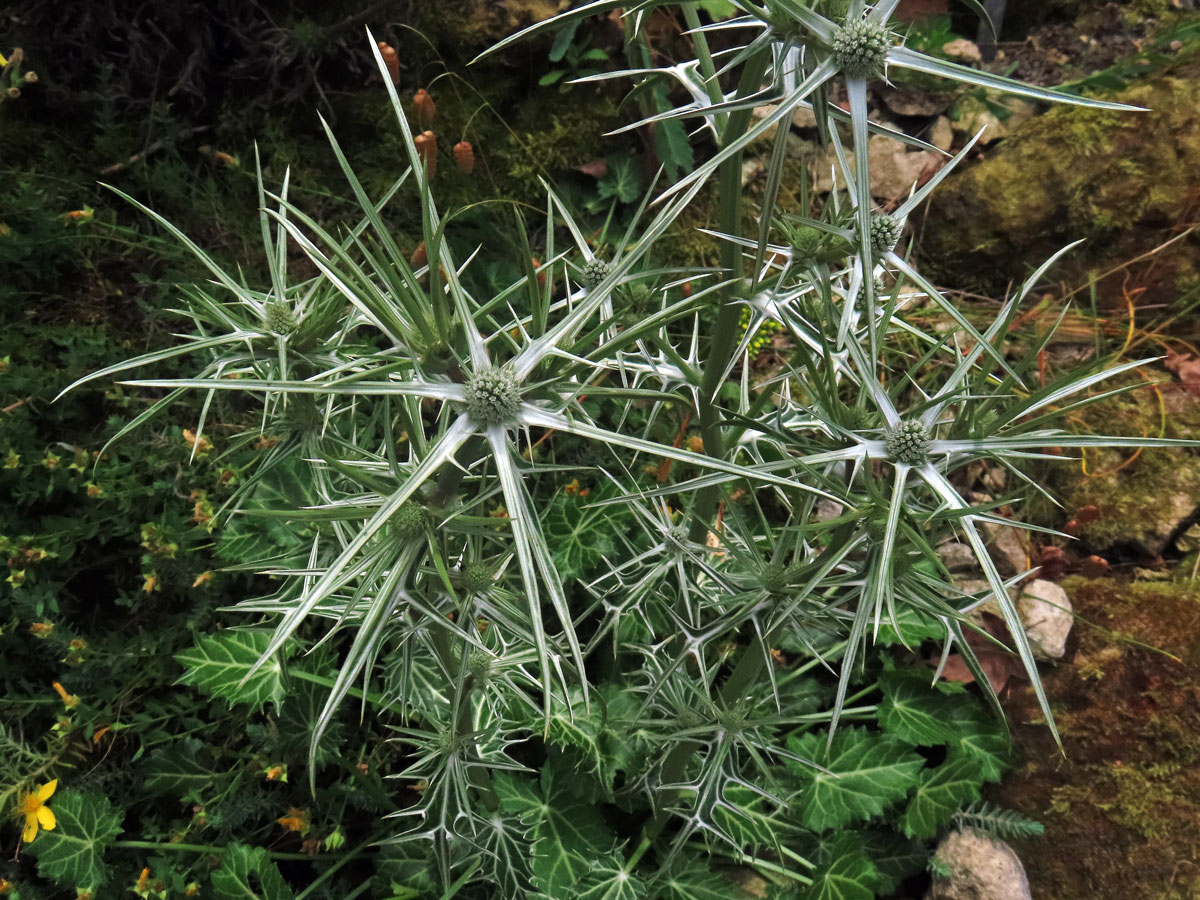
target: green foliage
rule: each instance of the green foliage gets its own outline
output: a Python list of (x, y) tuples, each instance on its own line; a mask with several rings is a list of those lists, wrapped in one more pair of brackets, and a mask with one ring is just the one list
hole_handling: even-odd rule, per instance
[(900, 826), (907, 837), (928, 838), (933, 836), (950, 821), (955, 812), (978, 796), (981, 779), (979, 768), (970, 759), (961, 758), (948, 761), (924, 774), (900, 820)]
[(284, 697), (284, 676), (282, 659), (274, 659), (269, 664), (256, 669), (256, 664), (269, 642), (270, 634), (259, 631), (234, 631), (201, 638), (193, 649), (176, 654), (175, 658), (186, 670), (179, 680), (179, 684), (192, 685), (209, 695), (227, 700), (230, 704), (245, 703), (257, 709), (269, 702), (279, 705)]
[(294, 894), (284, 881), (275, 865), (264, 848), (235, 844), (226, 848), (221, 857), (221, 866), (213, 872), (211, 881), (214, 897), (218, 900), (292, 900)]
[(857, 835), (840, 832), (823, 851), (829, 859), (814, 872), (812, 885), (800, 895), (806, 900), (872, 900), (876, 895), (873, 889), (878, 877), (875, 866), (867, 856)]
[(37, 858), (39, 874), (66, 886), (95, 890), (108, 882), (108, 872), (103, 860), (105, 851), (121, 830), (121, 816), (104, 796), (67, 790), (58, 793), (52, 805), (58, 824), (53, 830), (42, 829), (29, 848)]
[(953, 819), (957, 828), (969, 827), (988, 832), (1002, 839), (1038, 837), (1044, 833), (1044, 825), (1014, 810), (1006, 810), (984, 801), (974, 801), (967, 807), (955, 813)]
[[(17, 625), (0, 631), (4, 678), (21, 700), (1, 707), (6, 801), (53, 770), (68, 786), (51, 804), (61, 823), (33, 843), (41, 880), (23, 864), (8, 870), (31, 897), (52, 881), (234, 898), (328, 897), (597, 900), (712, 900), (732, 893), (725, 859), (759, 869), (779, 896), (852, 900), (890, 891), (926, 861), (927, 842), (959, 817), (1002, 820), (971, 805), (1008, 762), (1007, 737), (974, 689), (934, 684), (925, 642), (975, 663), (966, 598), (947, 581), (934, 547), (953, 537), (971, 546), (1049, 721), (1032, 650), (984, 541), (995, 512), (963, 487), (980, 460), (1015, 471), (1045, 447), (1152, 446), (1154, 439), (1077, 436), (1060, 428), (1064, 408), (1144, 360), (1043, 379), (1037, 346), (1011, 355), (1004, 341), (1043, 267), (1000, 309), (962, 311), (894, 250), (908, 220), (950, 165), (886, 215), (872, 211), (866, 78), (901, 69), (1046, 101), (1064, 97), (897, 46), (885, 3), (847, 24), (848, 6), (765, 1), (763, 19), (722, 36), (719, 75), (694, 5), (680, 11), (695, 58), (656, 70), (644, 15), (625, 17), (632, 72), (601, 72), (586, 20), (622, 6), (602, 0), (532, 27), (535, 35), (558, 27), (547, 84), (575, 75), (635, 77), (664, 175), (647, 196), (633, 155), (610, 153), (597, 204), (547, 187), (543, 204), (521, 207), (498, 242), (479, 203), (441, 207), (385, 62), (376, 58), (399, 135), (384, 141), (408, 166), (361, 177), (326, 127), (353, 211), (347, 222), (256, 158), (261, 260), (229, 265), (131, 193), (122, 195), (187, 251), (197, 272), (173, 299), (190, 338), (118, 364), (102, 336), (75, 329), (58, 339), (77, 393), (112, 382), (103, 421), (65, 455), (32, 419), (14, 418), (9, 484), (20, 502), (47, 504), (36, 529), (3, 528)], [(776, 215), (791, 120), (811, 104), (845, 187), (790, 216)], [(660, 246), (715, 184), (720, 266), (681, 268)], [(138, 579), (93, 598), (72, 590), (72, 555), (99, 539), (136, 558)], [(776, 134), (758, 210), (743, 204), (743, 151)], [(15, 347), (12, 368), (31, 395), (46, 399), (45, 370)], [(601, 126), (592, 107), (559, 111), (542, 136)], [(757, 334), (778, 326), (779, 371), (756, 369)], [(305, 53), (321, 46), (319, 22), (299, 19), (287, 31)], [(172, 203), (183, 197), (178, 161), (157, 172)], [(508, 159), (513, 175), (533, 181), (549, 162)], [(48, 501), (68, 497), (77, 515), (59, 522)]]
[(892, 803), (904, 798), (915, 783), (924, 762), (909, 746), (861, 728), (845, 728), (838, 731), (830, 743), (821, 735), (811, 733), (789, 743), (789, 750), (812, 762), (813, 766), (793, 766), (800, 780), (809, 782), (797, 798), (805, 826), (817, 831), (842, 827), (877, 816)]

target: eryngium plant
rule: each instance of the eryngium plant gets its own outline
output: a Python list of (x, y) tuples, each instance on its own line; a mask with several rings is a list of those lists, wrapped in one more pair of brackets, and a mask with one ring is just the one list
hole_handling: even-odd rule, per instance
[[(456, 222), (439, 210), (399, 99), (379, 59), (410, 165), (381, 198), (368, 195), (330, 132), (329, 138), (363, 218), (335, 234), (259, 180), (269, 284), (250, 288), (145, 206), (213, 272), (215, 284), (186, 293), (194, 333), (184, 344), (92, 375), (93, 379), (190, 353), (201, 362), (195, 378), (129, 381), (170, 391), (135, 426), (185, 391), (235, 392), (261, 403), (263, 432), (280, 437), (230, 510), (288, 519), (310, 539), (303, 557), (265, 560), (260, 567), (282, 578), (278, 593), (233, 607), (275, 622), (262, 665), (319, 619), (348, 634), (339, 676), (312, 736), (313, 745), (354, 684), (384, 678), (412, 765), (398, 776), (423, 785), (419, 801), (402, 811), (398, 840), (430, 842), (444, 881), (484, 897), (714, 897), (703, 854), (750, 855), (765, 873), (824, 897), (822, 886), (853, 877), (866, 891), (883, 884), (868, 844), (843, 829), (866, 820), (926, 839), (971, 795), (956, 789), (999, 775), (994, 735), (920, 777), (894, 741), (931, 745), (957, 741), (952, 714), (924, 712), (925, 731), (902, 712), (922, 707), (911, 678), (885, 673), (864, 648), (940, 641), (940, 662), (959, 652), (999, 713), (967, 635), (972, 608), (995, 601), (1053, 729), (1029, 640), (985, 544), (985, 526), (1015, 524), (967, 497), (956, 474), (981, 459), (1027, 481), (1024, 466), (1053, 448), (1167, 443), (1069, 433), (1056, 424), (1071, 410), (1104, 397), (1094, 386), (1150, 360), (1092, 366), (1043, 386), (1035, 377), (1038, 346), (1010, 359), (1003, 337), (1051, 259), (981, 326), (985, 308), (962, 309), (926, 280), (903, 254), (905, 220), (970, 148), (970, 144), (890, 214), (873, 208), (868, 133), (915, 140), (868, 122), (867, 83), (898, 67), (1042, 100), (1121, 108), (1012, 81), (909, 51), (888, 22), (897, 2), (734, 1), (741, 17), (702, 27), (696, 5), (648, 1), (626, 13), (631, 35), (651, 7), (675, 6), (690, 28), (696, 58), (671, 67), (595, 76), (682, 80), (692, 101), (654, 117), (692, 120), (716, 142), (716, 153), (676, 183), (647, 198), (600, 255), (566, 204), (549, 187), (536, 267), (523, 218), (515, 220), (522, 277), (484, 296), (449, 239)], [(809, 106), (840, 163), (841, 185), (812, 210), (777, 211), (790, 119)], [(721, 267), (689, 272), (655, 256), (656, 242), (711, 181), (719, 194)], [(586, 567), (565, 564), (573, 536), (553, 498), (567, 468), (594, 489), (575, 512), (621, 518)], [(746, 351), (764, 319), (782, 322), (796, 350), (784, 370), (755, 381)], [(744, 231), (743, 150), (776, 130), (755, 227)], [(989, 590), (969, 595), (953, 586), (935, 548), (953, 538), (973, 548)], [(427, 263), (415, 268), (386, 223), (394, 199), (419, 207)], [(271, 508), (256, 492), (278, 472), (306, 471), (315, 501), (299, 509)], [(627, 844), (577, 806), (603, 802), (641, 819)], [(627, 0), (599, 0), (534, 27), (529, 34), (630, 6)], [(549, 434), (566, 436), (588, 464), (538, 453)], [(906, 312), (920, 301), (955, 326), (939, 333)], [(287, 263), (294, 244), (320, 273), (297, 281)], [(717, 62), (705, 36), (724, 28), (736, 43)], [(676, 438), (685, 420), (698, 422), (702, 446), (683, 450)], [(832, 773), (852, 780), (828, 809), (823, 786)], [(828, 100), (833, 85), (848, 91), (849, 113)], [(840, 721), (872, 722), (878, 714), (885, 736)], [(862, 706), (883, 684), (884, 704)], [(827, 694), (817, 672), (833, 671)], [(543, 766), (541, 782), (520, 773)]]

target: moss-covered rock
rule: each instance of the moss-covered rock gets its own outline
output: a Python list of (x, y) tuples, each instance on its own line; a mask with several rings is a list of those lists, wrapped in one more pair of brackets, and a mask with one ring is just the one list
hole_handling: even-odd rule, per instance
[[(1104, 269), (1142, 253), (1164, 240), (1163, 230), (1181, 219), (1200, 182), (1200, 62), (1194, 59), (1119, 94), (1115, 99), (1149, 110), (1141, 113), (1059, 106), (1025, 124), (974, 167), (953, 176), (932, 196), (921, 251), (929, 272), (960, 285), (965, 280), (986, 291), (1000, 292), (1033, 262), (1047, 257), (1066, 243), (1085, 237), (1090, 243), (1059, 269), (1073, 279), (1084, 275), (1090, 266), (1104, 261)], [(1183, 243), (1158, 257), (1157, 288), (1143, 295), (1142, 302), (1169, 301), (1200, 279), (1200, 254), (1195, 244)], [(1111, 279), (1111, 289), (1120, 290), (1120, 279)]]
[[(1200, 504), (1200, 455), (1188, 448), (1123, 448), (1088, 450), (1080, 464), (1054, 467), (1053, 483), (1065, 509), (1064, 526), (1079, 539), (1083, 550), (1113, 559), (1149, 560), (1165, 552)], [(1190, 439), (1200, 431), (1200, 405), (1185, 392), (1168, 385), (1154, 390), (1149, 387), (1116, 396), (1079, 412), (1073, 427), (1093, 433)], [(1149, 369), (1143, 373), (1147, 381), (1159, 375)]]

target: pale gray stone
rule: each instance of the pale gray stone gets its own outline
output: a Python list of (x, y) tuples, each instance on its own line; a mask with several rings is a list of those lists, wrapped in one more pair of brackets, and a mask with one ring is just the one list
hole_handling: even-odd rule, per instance
[(1017, 601), (1017, 607), (1033, 650), (1041, 656), (1056, 659), (1060, 658), (1066, 653), (1066, 645), (1074, 620), (1072, 604), (1066, 592), (1059, 584), (1043, 579), (1036, 579), (1023, 585)]
[(960, 831), (953, 831), (943, 839), (934, 857), (950, 872), (949, 878), (936, 877), (925, 900), (1033, 900), (1022, 862), (1008, 844), (986, 833), (970, 828), (965, 828)]

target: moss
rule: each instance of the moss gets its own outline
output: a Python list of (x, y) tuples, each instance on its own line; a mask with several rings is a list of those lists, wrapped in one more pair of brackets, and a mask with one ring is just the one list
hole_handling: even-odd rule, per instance
[[(1078, 516), (1078, 526), (1072, 529), (1087, 551), (1150, 558), (1162, 553), (1177, 526), (1200, 504), (1200, 456), (1194, 450), (1113, 448), (1086, 452), (1087, 477), (1081, 477), (1081, 463), (1057, 465), (1050, 478), (1065, 506), (1063, 523)], [(1189, 438), (1200, 431), (1200, 407), (1167, 387), (1163, 389), (1163, 409), (1149, 389), (1131, 391), (1085, 409), (1072, 421), (1076, 430), (1101, 434), (1138, 435)], [(1116, 388), (1122, 382), (1114, 382), (1107, 387)]]
[[(1193, 60), (1155, 79), (1127, 89), (1115, 99), (1150, 110), (1141, 114), (1060, 106), (1022, 125), (980, 164), (952, 177), (932, 198), (921, 252), (931, 273), (961, 285), (964, 275), (984, 291), (999, 291), (1031, 260), (1046, 258), (1071, 239), (1088, 238), (1091, 257), (1126, 258), (1124, 249), (1152, 239), (1157, 243), (1163, 225), (1179, 220), (1194, 189), (1194, 173), (1200, 165), (1200, 122), (1193, 113), (1200, 105), (1200, 66)], [(1182, 248), (1173, 263), (1184, 272), (1197, 269), (1191, 248)], [(1086, 268), (1087, 256), (1076, 256)]]
[[(1034, 723), (1038, 708), (1030, 690), (1021, 691), (1008, 706), (1016, 742), (1026, 762), (991, 798), (1044, 822), (1046, 837), (1016, 843), (1038, 900), (1127, 900), (1132, 897), (1183, 899), (1200, 896), (1200, 872), (1191, 862), (1200, 856), (1200, 640), (1200, 591), (1194, 582), (1139, 584), (1072, 578), (1063, 582), (1082, 620), (1072, 638), (1073, 658), (1045, 675), (1045, 684), (1064, 743), (1061, 755), (1045, 727)], [(1126, 642), (1115, 641), (1108, 633), (1120, 634)]]

